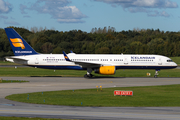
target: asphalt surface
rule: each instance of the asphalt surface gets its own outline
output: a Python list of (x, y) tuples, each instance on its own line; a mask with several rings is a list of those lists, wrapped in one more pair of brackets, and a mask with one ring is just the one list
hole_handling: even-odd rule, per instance
[(26, 80), (31, 82), (25, 83), (8, 83), (0, 84), (0, 116), (8, 116), (31, 117), (55, 118), (76, 119), (86, 119), (109, 120), (118, 119), (125, 120), (180, 120), (180, 107), (81, 107), (61, 106), (47, 105), (31, 104), (16, 102), (4, 99), (8, 95), (20, 93), (39, 92), (45, 91), (64, 90), (74, 90), (79, 89), (96, 88), (96, 86), (102, 86), (103, 88), (114, 87), (142, 86), (166, 85), (175, 84), (180, 84), (180, 78), (100, 78), (88, 79), (82, 78), (50, 77), (0, 77), (6, 80)]

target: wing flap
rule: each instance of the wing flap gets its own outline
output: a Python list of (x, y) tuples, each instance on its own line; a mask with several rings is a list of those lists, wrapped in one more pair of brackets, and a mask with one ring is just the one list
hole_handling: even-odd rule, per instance
[(96, 63), (84, 62), (72, 61), (73, 62), (78, 65), (82, 66), (82, 68), (96, 68), (101, 66), (101, 64)]

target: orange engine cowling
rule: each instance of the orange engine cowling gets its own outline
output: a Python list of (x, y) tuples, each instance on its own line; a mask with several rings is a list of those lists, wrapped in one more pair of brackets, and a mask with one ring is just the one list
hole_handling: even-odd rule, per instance
[(94, 69), (94, 72), (99, 74), (108, 75), (114, 75), (116, 70), (115, 67), (116, 66), (101, 66), (100, 68), (96, 69)]

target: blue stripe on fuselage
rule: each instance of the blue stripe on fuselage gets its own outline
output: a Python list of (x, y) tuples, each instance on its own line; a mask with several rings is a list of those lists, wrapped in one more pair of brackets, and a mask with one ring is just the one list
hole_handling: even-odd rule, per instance
[[(117, 70), (118, 69), (169, 69), (176, 68), (176, 66), (115, 66)], [(52, 66), (38, 65), (30, 65), (28, 66), (34, 67), (48, 69), (65, 69), (80, 70), (86, 70), (86, 68), (82, 68), (79, 66)]]
[(55, 70), (60, 69), (66, 69), (79, 70), (87, 70), (83, 68), (82, 68), (79, 66), (50, 66), (38, 65), (34, 66), (36, 65), (28, 65), (28, 66), (40, 68), (47, 69), (57, 69)]

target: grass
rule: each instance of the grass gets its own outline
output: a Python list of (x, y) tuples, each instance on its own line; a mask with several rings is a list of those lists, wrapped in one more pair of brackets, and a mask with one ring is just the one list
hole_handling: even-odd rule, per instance
[[(18, 68), (10, 67), (5, 67), (7, 68), (2, 67), (1, 69), (0, 67), (0, 76), (51, 76), (74, 77), (83, 77), (85, 73), (86, 75), (86, 70), (56, 70), (54, 73), (54, 70), (44, 69), (37, 68), (25, 67), (16, 67)], [(151, 73), (151, 76), (149, 77), (153, 77), (155, 72), (155, 70), (149, 70), (143, 69), (139, 70), (135, 69), (133, 70), (129, 69), (125, 70), (121, 69), (120, 70), (116, 70), (116, 71), (115, 75), (111, 75), (107, 76), (91, 73), (94, 75), (98, 77), (102, 76), (105, 77), (147, 77), (146, 73)], [(163, 70), (159, 71), (159, 77), (180, 77), (180, 69), (170, 69), (166, 70)]]
[(27, 82), (29, 81), (25, 81), (23, 80), (24, 81), (19, 80), (0, 80), (0, 83), (18, 83)]
[(21, 65), (19, 64), (6, 61), (0, 61), (0, 65)]
[[(111, 88), (104, 88), (101, 92), (100, 89), (97, 93), (97, 89), (76, 90), (75, 91), (71, 90), (61, 91), (46, 92), (42, 93), (42, 92), (23, 94), (19, 94), (7, 96), (6, 99), (8, 99), (16, 101), (29, 103), (44, 104), (56, 105), (77, 106), (98, 106), (105, 107), (103, 106), (114, 107), (161, 107), (159, 106), (166, 107), (164, 106), (171, 107), (180, 106), (180, 101), (179, 103), (180, 97), (180, 93), (179, 95), (180, 89), (180, 85), (166, 85), (164, 86), (155, 86), (135, 87)], [(114, 90), (132, 90), (133, 92), (133, 96), (114, 96), (113, 93)]]
[(11, 67), (7, 67), (4, 69), (5, 68), (0, 68), (0, 76), (74, 76), (74, 77), (78, 76), (82, 76), (87, 73), (85, 72), (87, 71), (83, 71), (67, 70), (56, 70), (54, 73), (54, 70), (46, 69), (35, 68), (27, 67), (16, 67), (18, 68)]
[[(59, 119), (45, 118), (33, 118), (19, 117), (0, 117), (0, 120), (65, 120), (65, 119)], [(69, 120), (67, 118), (66, 120)]]
[(180, 65), (180, 57), (170, 57), (176, 64), (178, 64), (179, 67)]

